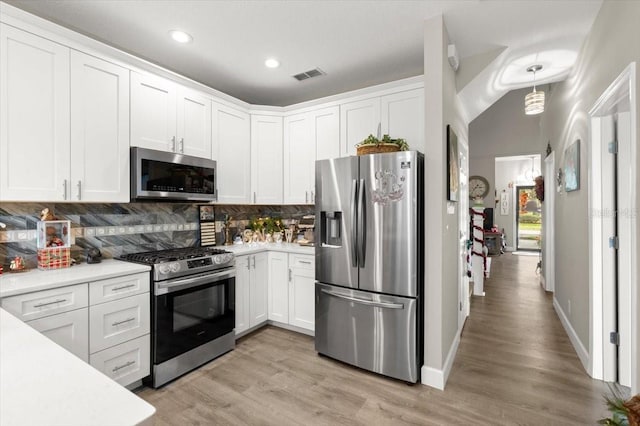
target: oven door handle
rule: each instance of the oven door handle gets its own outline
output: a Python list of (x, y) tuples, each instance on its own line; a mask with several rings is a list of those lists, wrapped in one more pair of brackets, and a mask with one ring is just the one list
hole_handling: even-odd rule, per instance
[(205, 284), (212, 284), (230, 278), (235, 277), (235, 268), (231, 268), (231, 269), (213, 273), (207, 273), (193, 277), (178, 279), (164, 281), (155, 284), (155, 295), (161, 295), (199, 286)]

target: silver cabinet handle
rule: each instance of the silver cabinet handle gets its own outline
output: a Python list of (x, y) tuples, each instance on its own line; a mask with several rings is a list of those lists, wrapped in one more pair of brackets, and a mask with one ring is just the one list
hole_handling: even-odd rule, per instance
[(115, 287), (110, 290), (112, 291), (117, 291), (122, 290), (128, 288), (134, 287), (137, 285), (133, 284), (123, 285), (125, 286)]
[(252, 256), (253, 264), (252, 266), (255, 270), (256, 265), (255, 256)]
[(299, 263), (310, 265), (311, 263), (312, 262), (308, 261), (299, 260)]
[(292, 269), (289, 269), (288, 272), (289, 278), (289, 282), (293, 281), (292, 280)]
[(128, 362), (120, 366), (117, 366), (112, 369), (112, 372), (116, 372), (120, 370), (121, 369), (125, 368), (132, 365), (136, 363), (135, 361), (128, 361)]
[(308, 204), (308, 191), (305, 191), (305, 204)]
[(65, 302), (68, 300), (66, 299), (58, 299), (56, 300), (51, 302), (34, 305), (35, 308), (38, 308), (55, 304)]
[(247, 269), (250, 269), (250, 256), (248, 256), (247, 259)]
[(77, 199), (80, 200), (81, 200), (81, 195), (82, 187), (81, 180), (78, 180), (77, 187), (78, 192), (77, 193)]
[(254, 190), (253, 195), (253, 202), (255, 205), (256, 201), (256, 193)]
[(63, 181), (63, 200), (67, 200), (67, 181), (65, 178)]
[(172, 136), (171, 141), (171, 151), (175, 152), (176, 150), (176, 137), (174, 136)]
[(184, 153), (184, 138), (181, 138), (179, 144), (179, 148), (181, 153)]
[(384, 308), (393, 309), (403, 309), (405, 304), (399, 303), (393, 303), (377, 302), (370, 300), (353, 297), (334, 292), (324, 289), (320, 290), (326, 294), (334, 297), (351, 301), (357, 303), (369, 306)]
[(314, 191), (311, 191), (311, 203), (315, 203), (315, 196)]
[(128, 322), (134, 321), (136, 318), (134, 317), (132, 317), (125, 320), (119, 321), (112, 323), (112, 327), (113, 325), (114, 327)]

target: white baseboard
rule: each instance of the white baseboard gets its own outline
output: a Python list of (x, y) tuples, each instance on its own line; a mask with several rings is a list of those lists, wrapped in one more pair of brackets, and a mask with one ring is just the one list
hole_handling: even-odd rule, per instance
[(539, 281), (541, 286), (545, 291), (546, 289), (546, 279), (543, 274), (540, 274), (539, 277), (540, 278)]
[(511, 246), (506, 246), (505, 249), (505, 251), (510, 252), (516, 251), (515, 250), (515, 248)]
[(443, 391), (449, 375), (457, 352), (460, 341), (460, 331), (458, 331), (450, 348), (449, 352), (445, 361), (444, 368), (441, 370), (423, 365), (421, 369), (421, 384), (432, 387)]
[(589, 365), (590, 365), (589, 357), (589, 353), (580, 340), (561, 307), (555, 296), (554, 295), (553, 301), (553, 305), (556, 312), (582, 364), (586, 372), (590, 371)]

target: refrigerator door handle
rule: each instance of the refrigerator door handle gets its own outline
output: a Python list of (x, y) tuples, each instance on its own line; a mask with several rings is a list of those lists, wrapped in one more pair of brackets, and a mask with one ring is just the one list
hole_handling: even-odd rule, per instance
[(353, 179), (352, 182), (351, 200), (350, 207), (350, 212), (352, 224), (351, 225), (351, 249), (352, 267), (358, 267), (357, 232), (356, 226), (357, 220), (357, 211), (356, 206), (358, 195), (358, 185), (357, 180)]
[(366, 209), (364, 204), (365, 202), (364, 198), (365, 196), (365, 180), (361, 178), (359, 183), (358, 202), (357, 204), (358, 208), (358, 231), (357, 231), (359, 240), (358, 247), (359, 251), (358, 255), (359, 267), (361, 268), (365, 266), (366, 242)]
[(378, 302), (365, 299), (361, 299), (356, 297), (349, 296), (331, 291), (330, 290), (322, 289), (322, 293), (338, 298), (348, 300), (357, 303), (369, 306), (390, 309), (404, 309), (404, 304), (400, 303), (394, 303)]

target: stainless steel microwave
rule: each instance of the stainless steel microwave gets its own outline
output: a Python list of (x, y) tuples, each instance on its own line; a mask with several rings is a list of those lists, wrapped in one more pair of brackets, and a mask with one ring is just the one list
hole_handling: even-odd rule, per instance
[(208, 159), (179, 154), (136, 147), (131, 147), (131, 200), (138, 200), (191, 201), (209, 202), (217, 200), (216, 161)]

